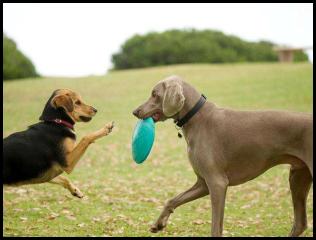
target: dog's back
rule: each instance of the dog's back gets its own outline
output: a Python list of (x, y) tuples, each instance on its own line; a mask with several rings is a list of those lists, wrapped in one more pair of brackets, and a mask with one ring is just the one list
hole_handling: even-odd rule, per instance
[(261, 111), (241, 111), (222, 108), (218, 108), (212, 116), (212, 121), (209, 125), (213, 131), (211, 135), (218, 137), (213, 140), (220, 143), (225, 151), (229, 153), (225, 158), (237, 163), (240, 166), (249, 165), (248, 159), (263, 159), (256, 162), (264, 162), (270, 159), (275, 159), (275, 156), (287, 154), (297, 157), (306, 164), (312, 173), (312, 149), (313, 121), (312, 114), (295, 112), (271, 110)]
[(58, 163), (59, 165), (64, 166), (65, 162), (62, 145), (62, 140), (66, 137), (75, 138), (75, 135), (65, 128), (61, 128), (53, 124), (45, 123), (38, 123), (31, 126), (25, 131), (15, 133), (3, 139), (3, 184), (14, 184), (36, 178), (50, 168), (54, 163)]

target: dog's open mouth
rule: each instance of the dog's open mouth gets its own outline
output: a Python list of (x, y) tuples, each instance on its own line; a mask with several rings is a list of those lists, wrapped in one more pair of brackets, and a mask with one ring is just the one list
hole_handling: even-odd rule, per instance
[(165, 119), (165, 117), (162, 112), (163, 111), (158, 110), (157, 111), (152, 113), (148, 113), (142, 116), (136, 116), (141, 119), (145, 119), (151, 117), (153, 118), (154, 122), (157, 122)]
[(159, 121), (161, 117), (161, 113), (159, 112), (157, 112), (153, 114), (152, 117), (154, 121), (155, 122)]
[(80, 119), (84, 122), (89, 122), (92, 118), (93, 117), (80, 116)]

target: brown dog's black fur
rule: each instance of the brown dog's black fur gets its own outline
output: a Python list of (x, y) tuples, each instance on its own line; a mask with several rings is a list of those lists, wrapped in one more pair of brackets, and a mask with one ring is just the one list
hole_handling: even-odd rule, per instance
[[(75, 134), (67, 127), (53, 122), (43, 121), (30, 126), (27, 130), (11, 134), (3, 140), (3, 184), (14, 184), (38, 178), (50, 169), (54, 163), (66, 167), (65, 156), (62, 143), (66, 136), (75, 140), (76, 138)], [(56, 90), (49, 99), (39, 120), (44, 120), (58, 118), (74, 124), (74, 122), (65, 112), (63, 108), (53, 108), (50, 103), (52, 99), (56, 94)]]
[(84, 103), (79, 94), (67, 89), (59, 89), (54, 92), (47, 102), (40, 117), (41, 122), (31, 125), (27, 130), (15, 133), (3, 139), (3, 184), (17, 186), (27, 184), (41, 183), (48, 182), (61, 185), (69, 190), (74, 196), (83, 197), (83, 195), (78, 188), (71, 183), (65, 176), (59, 176), (62, 172), (71, 173), (77, 163), (85, 152), (89, 145), (99, 138), (108, 135), (111, 131), (113, 127), (113, 123), (108, 124), (99, 130), (89, 134), (82, 138), (78, 144), (75, 144), (76, 136), (72, 126), (77, 122), (89, 122), (98, 110)]

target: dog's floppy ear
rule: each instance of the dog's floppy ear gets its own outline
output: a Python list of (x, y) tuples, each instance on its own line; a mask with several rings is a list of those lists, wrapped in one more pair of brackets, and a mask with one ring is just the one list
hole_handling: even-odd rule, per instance
[(162, 106), (164, 115), (167, 117), (170, 117), (174, 115), (179, 112), (182, 108), (183, 107), (185, 98), (183, 94), (183, 90), (181, 85), (179, 81), (173, 80), (167, 80), (169, 81), (164, 81), (165, 89)]
[(73, 103), (71, 97), (63, 94), (59, 94), (61, 95), (56, 95), (51, 101), (52, 106), (55, 108), (61, 107), (65, 109), (66, 111), (71, 112), (72, 112), (74, 108)]

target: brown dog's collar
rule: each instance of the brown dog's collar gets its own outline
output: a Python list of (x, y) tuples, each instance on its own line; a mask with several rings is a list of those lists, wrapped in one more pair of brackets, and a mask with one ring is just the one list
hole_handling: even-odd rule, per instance
[(61, 119), (57, 119), (58, 118), (54, 119), (48, 119), (50, 120), (45, 119), (44, 121), (53, 122), (67, 127), (73, 130), (74, 130), (74, 124), (72, 124), (68, 122)]

